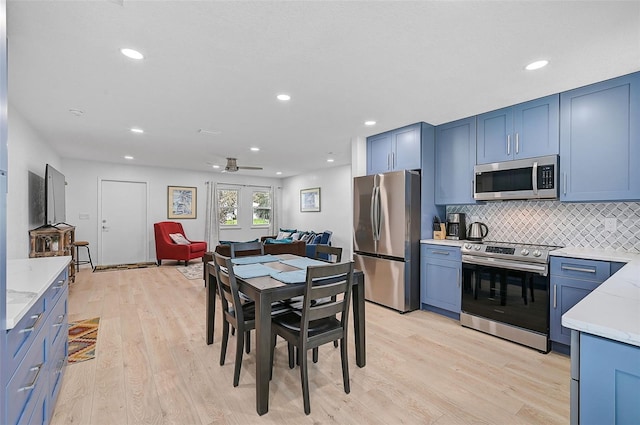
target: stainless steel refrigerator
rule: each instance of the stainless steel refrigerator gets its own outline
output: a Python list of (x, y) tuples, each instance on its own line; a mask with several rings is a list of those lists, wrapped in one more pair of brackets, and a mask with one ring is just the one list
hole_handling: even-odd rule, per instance
[(420, 174), (408, 170), (354, 178), (354, 255), (355, 267), (363, 271), (365, 276), (365, 298), (369, 300), (403, 312), (419, 309), (419, 253), (420, 231)]

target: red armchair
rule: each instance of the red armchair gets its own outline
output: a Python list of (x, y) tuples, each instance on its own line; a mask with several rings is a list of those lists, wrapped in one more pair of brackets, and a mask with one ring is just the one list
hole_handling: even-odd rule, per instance
[(187, 264), (190, 259), (202, 258), (207, 250), (207, 243), (203, 241), (192, 241), (187, 239), (188, 244), (180, 244), (173, 241), (169, 234), (180, 234), (186, 238), (182, 225), (177, 222), (164, 221), (164, 222), (154, 223), (155, 240), (157, 264), (161, 265), (162, 260), (168, 259), (172, 260), (183, 261)]

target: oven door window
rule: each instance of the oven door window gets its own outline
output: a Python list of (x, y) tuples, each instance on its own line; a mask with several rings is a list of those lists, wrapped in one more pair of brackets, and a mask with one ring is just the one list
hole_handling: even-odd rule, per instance
[(463, 280), (462, 311), (478, 316), (535, 331), (547, 334), (549, 325), (548, 315), (549, 303), (549, 278), (533, 273), (463, 263)]

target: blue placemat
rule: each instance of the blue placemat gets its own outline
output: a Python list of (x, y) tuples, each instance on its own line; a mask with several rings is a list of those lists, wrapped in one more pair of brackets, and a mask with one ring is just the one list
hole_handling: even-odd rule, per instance
[(234, 264), (239, 265), (250, 264), (265, 263), (279, 261), (279, 259), (274, 256), (269, 254), (265, 255), (254, 256), (238, 257), (231, 260)]
[(305, 270), (309, 266), (323, 266), (329, 263), (309, 258), (303, 257), (304, 258), (299, 258), (288, 260), (281, 260), (281, 263), (294, 267)]
[(248, 264), (244, 265), (235, 265), (233, 269), (236, 276), (247, 279), (247, 278), (251, 278), (263, 276), (268, 276), (272, 274), (275, 270), (262, 264)]
[(306, 280), (306, 270), (300, 270), (283, 272), (279, 272), (274, 270), (271, 274), (271, 277), (284, 283), (290, 284), (299, 283), (304, 283)]

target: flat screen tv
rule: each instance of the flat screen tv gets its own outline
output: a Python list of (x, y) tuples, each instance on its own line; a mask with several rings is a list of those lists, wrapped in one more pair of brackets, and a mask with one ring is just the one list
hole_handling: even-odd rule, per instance
[(45, 174), (45, 210), (46, 220), (45, 225), (56, 226), (54, 225), (64, 223), (66, 219), (65, 212), (65, 176), (49, 164), (47, 164)]

